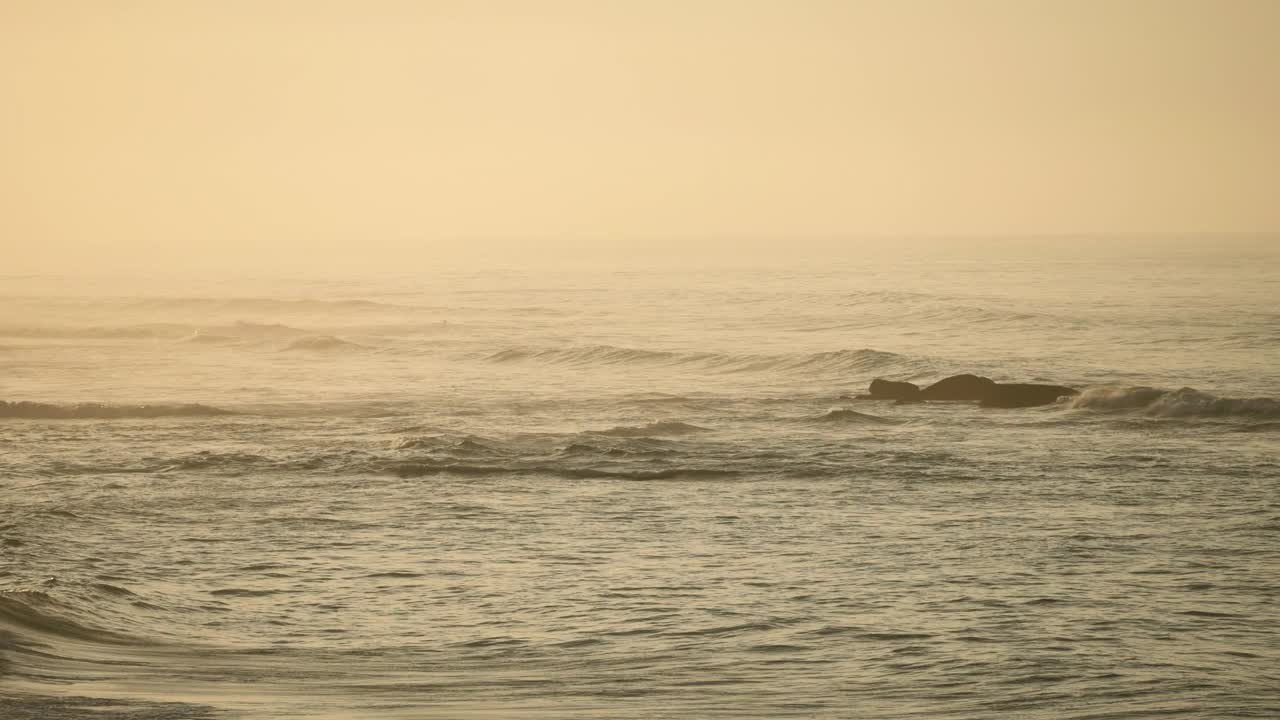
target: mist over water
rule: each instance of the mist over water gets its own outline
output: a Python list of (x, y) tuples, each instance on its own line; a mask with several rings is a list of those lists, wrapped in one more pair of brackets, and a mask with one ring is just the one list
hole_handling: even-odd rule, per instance
[[(871, 253), (858, 259), (680, 264), (654, 261), (422, 268), (395, 274), (111, 277), (7, 276), (0, 280), (0, 711), (6, 717), (772, 717), (977, 718), (1270, 717), (1280, 710), (1280, 546), (1280, 261), (1275, 254), (1057, 253)], [(1051, 406), (1004, 411), (960, 403), (897, 404), (859, 398), (874, 377), (927, 383), (965, 371), (1002, 381), (1065, 384), (1083, 392)]]

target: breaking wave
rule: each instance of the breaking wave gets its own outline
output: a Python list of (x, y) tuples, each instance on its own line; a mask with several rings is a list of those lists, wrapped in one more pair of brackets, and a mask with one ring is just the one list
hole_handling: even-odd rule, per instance
[(55, 419), (105, 419), (218, 416), (237, 414), (231, 411), (200, 404), (148, 404), (122, 405), (91, 403), (71, 404), (67, 405), (22, 401), (12, 402), (0, 401), (0, 418)]
[(1223, 417), (1280, 418), (1280, 401), (1265, 397), (1249, 398), (1225, 398), (1190, 388), (1169, 390), (1147, 387), (1127, 387), (1108, 386), (1089, 388), (1065, 404), (1070, 408), (1100, 411), (1129, 411), (1155, 417)]

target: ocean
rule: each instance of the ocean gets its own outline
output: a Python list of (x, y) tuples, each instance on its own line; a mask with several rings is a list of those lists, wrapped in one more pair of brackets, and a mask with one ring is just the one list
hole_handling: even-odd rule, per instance
[[(139, 720), (182, 718), (1271, 718), (1280, 716), (1280, 253), (1172, 252), (1147, 244), (1131, 251), (943, 253), (894, 250), (781, 260), (482, 262), (349, 274), (0, 276), (0, 650), (0, 718)], [(960, 403), (903, 404), (860, 398), (874, 377), (926, 383), (957, 373), (1072, 386), (1083, 392), (1048, 406), (1007, 410)]]

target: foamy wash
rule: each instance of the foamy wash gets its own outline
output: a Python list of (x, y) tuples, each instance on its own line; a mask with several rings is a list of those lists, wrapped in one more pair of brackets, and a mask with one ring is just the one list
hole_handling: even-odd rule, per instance
[[(6, 276), (0, 286), (0, 713), (4, 718), (731, 717), (988, 718), (1271, 717), (1280, 711), (1280, 310), (1276, 257), (1230, 261), (1166, 256), (1106, 260), (876, 259), (814, 266), (428, 271), (391, 277), (102, 280)], [(928, 384), (959, 373), (1080, 390), (1049, 405), (1014, 409), (859, 398), (874, 378)]]

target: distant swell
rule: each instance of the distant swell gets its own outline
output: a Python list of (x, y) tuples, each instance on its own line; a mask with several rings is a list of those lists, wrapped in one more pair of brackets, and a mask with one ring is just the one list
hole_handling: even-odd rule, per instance
[(0, 326), (0, 336), (40, 339), (136, 340), (172, 339), (195, 343), (213, 343), (233, 340), (287, 338), (306, 334), (305, 330), (277, 323), (259, 323), (242, 321), (227, 324), (151, 323), (117, 326), (66, 327), (60, 326)]
[(738, 476), (737, 471), (699, 468), (669, 468), (653, 470), (632, 470), (580, 467), (476, 465), (453, 463), (407, 462), (390, 465), (388, 470), (401, 477), (416, 477), (436, 475), (491, 476), (544, 475), (573, 479), (673, 480), (682, 479), (697, 480), (724, 479)]
[(255, 298), (198, 298), (162, 298), (138, 300), (130, 304), (133, 310), (175, 310), (228, 313), (262, 314), (281, 313), (331, 313), (335, 311), (357, 311), (364, 312), (406, 309), (402, 306), (359, 299), (337, 300)]
[(1146, 387), (1112, 387), (1091, 387), (1067, 403), (1071, 408), (1104, 411), (1129, 411), (1155, 417), (1235, 417), (1268, 419), (1280, 417), (1280, 401), (1269, 398), (1224, 398), (1190, 388), (1168, 390)]
[(36, 339), (149, 339), (178, 336), (187, 331), (185, 326), (172, 324), (148, 324), (116, 327), (92, 326), (88, 327), (0, 326), (0, 336)]
[(703, 352), (695, 353), (650, 350), (603, 345), (591, 345), (562, 348), (512, 348), (492, 354), (487, 359), (493, 362), (528, 362), (572, 366), (622, 366), (645, 365), (694, 368), (724, 372), (780, 371), (834, 372), (863, 372), (892, 367), (908, 370), (920, 365), (919, 361), (903, 355), (871, 349), (845, 350), (800, 354), (763, 355)]
[(16, 402), (0, 401), (0, 418), (57, 419), (105, 419), (218, 416), (236, 414), (227, 410), (200, 404), (115, 405), (111, 404), (87, 403), (65, 405), (22, 401)]

